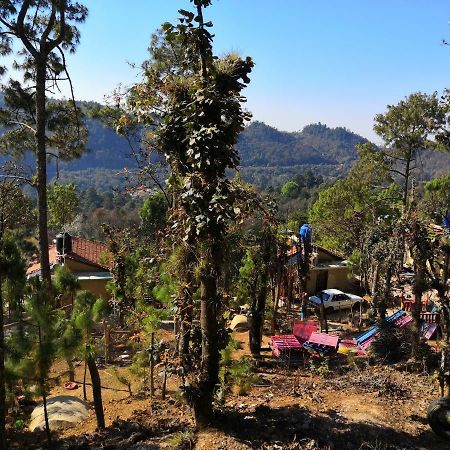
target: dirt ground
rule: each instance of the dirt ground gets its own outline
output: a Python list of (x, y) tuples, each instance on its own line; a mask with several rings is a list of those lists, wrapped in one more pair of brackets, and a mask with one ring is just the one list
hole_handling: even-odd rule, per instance
[[(266, 335), (263, 343), (265, 356), (256, 369), (259, 379), (248, 395), (240, 396), (234, 393), (227, 397), (226, 403), (218, 410), (214, 428), (199, 432), (195, 430), (192, 413), (182, 400), (178, 392), (178, 380), (174, 377), (169, 380), (168, 397), (163, 401), (159, 390), (151, 401), (147, 393), (135, 394), (139, 381), (134, 379), (131, 398), (127, 391), (108, 370), (100, 369), (107, 430), (96, 432), (95, 416), (93, 412), (83, 423), (54, 435), (55, 448), (76, 449), (163, 449), (168, 448), (208, 450), (224, 449), (337, 449), (450, 449), (450, 444), (442, 441), (433, 434), (426, 421), (426, 411), (430, 401), (438, 397), (437, 383), (428, 375), (419, 375), (388, 367), (371, 367), (363, 362), (355, 366), (349, 371), (338, 373), (328, 373), (323, 377), (313, 374), (308, 367), (288, 368), (272, 359)], [(12, 444), (13, 448), (41, 448), (45, 442), (43, 434), (22, 432)], [(247, 333), (234, 333), (234, 338), (240, 342), (242, 348), (234, 352), (234, 359), (248, 354)], [(63, 388), (62, 383), (53, 389), (52, 395), (68, 394), (82, 397), (82, 387), (70, 392)], [(80, 365), (76, 370), (76, 381), (82, 380), (84, 368)], [(63, 369), (62, 365), (54, 367), (55, 372)], [(93, 400), (88, 386), (88, 401)], [(127, 369), (123, 367), (118, 369), (126, 373)]]

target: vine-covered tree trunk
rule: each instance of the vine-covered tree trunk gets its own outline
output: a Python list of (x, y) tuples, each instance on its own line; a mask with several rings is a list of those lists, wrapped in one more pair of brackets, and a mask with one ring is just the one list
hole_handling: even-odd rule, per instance
[(194, 260), (194, 254), (189, 248), (184, 256), (184, 262), (180, 281), (181, 285), (180, 306), (180, 324), (179, 335), (178, 350), (182, 361), (182, 365), (186, 366), (189, 353), (189, 348), (191, 335), (192, 319), (192, 311), (193, 307), (192, 300), (192, 293), (191, 291), (193, 278), (192, 269), (192, 264)]
[(213, 400), (214, 390), (218, 380), (219, 366), (220, 359), (218, 337), (218, 308), (217, 281), (218, 274), (216, 263), (218, 260), (218, 251), (213, 248), (209, 249), (210, 253), (203, 257), (200, 279), (201, 311), (200, 309), (200, 323), (202, 334), (202, 347), (201, 368), (197, 392), (194, 398), (193, 402), (196, 424), (201, 428), (208, 426), (211, 422), (213, 414)]
[(2, 288), (2, 281), (0, 277), (0, 449), (2, 450), (6, 449), (6, 431), (5, 427), (6, 413), (6, 403), (5, 380), (5, 365), (4, 336), (4, 328), (3, 330), (4, 322), (3, 307)]
[(49, 260), (48, 243), (48, 229), (47, 225), (48, 219), (47, 194), (47, 172), (46, 149), (46, 64), (45, 59), (40, 58), (36, 63), (36, 147), (37, 169), (38, 218), (39, 242), (41, 273), (42, 280), (47, 283), (48, 288), (51, 283), (51, 276)]
[(102, 399), (101, 382), (97, 366), (95, 360), (93, 356), (89, 354), (87, 357), (87, 363), (89, 370), (91, 379), (94, 407), (96, 415), (97, 425), (98, 429), (104, 429), (105, 427), (104, 411), (103, 408)]

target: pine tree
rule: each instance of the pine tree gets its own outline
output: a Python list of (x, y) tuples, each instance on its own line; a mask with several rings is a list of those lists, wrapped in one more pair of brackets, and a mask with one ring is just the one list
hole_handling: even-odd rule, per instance
[[(56, 85), (65, 78), (69, 80), (72, 90), (72, 85), (66, 66), (65, 51), (74, 52), (81, 36), (75, 25), (84, 21), (87, 15), (87, 9), (79, 3), (68, 0), (45, 0), (37, 2), (32, 0), (5, 0), (0, 3), (0, 55), (8, 55), (18, 49), (15, 65), (23, 72), (24, 83), (11, 80), (8, 86), (4, 88), (7, 108), (0, 113), (1, 124), (8, 130), (2, 135), (2, 147), (10, 153), (17, 149), (22, 152), (31, 151), (36, 155), (36, 177), (28, 182), (36, 187), (38, 196), (38, 215), (40, 260), (42, 277), (50, 287), (50, 270), (48, 250), (47, 217), (47, 158), (50, 153), (49, 148), (59, 149), (58, 158), (65, 159), (80, 155), (86, 139), (86, 129), (80, 125), (80, 113), (74, 102), (72, 106), (62, 101), (48, 101), (47, 96), (48, 88)], [(1, 67), (0, 72), (5, 72), (5, 67)]]
[(8, 237), (1, 237), (0, 240), (0, 449), (6, 449), (6, 432), (5, 427), (6, 409), (6, 392), (5, 385), (6, 381), (5, 370), (5, 349), (4, 326), (4, 304), (3, 297), (4, 287), (6, 280), (11, 283), (16, 281), (23, 282), (25, 279), (25, 263), (16, 242), (12, 239)]
[(105, 428), (105, 421), (102, 401), (101, 382), (95, 359), (95, 347), (91, 336), (95, 324), (99, 322), (107, 307), (107, 302), (102, 299), (96, 299), (94, 295), (87, 291), (80, 291), (76, 296), (71, 320), (80, 333), (82, 337), (80, 344), (83, 348), (84, 358), (90, 373), (91, 378), (94, 406), (97, 422), (97, 427), (101, 429)]
[(27, 216), (30, 212), (31, 206), (29, 201), (16, 183), (10, 180), (5, 179), (0, 182), (0, 437), (0, 448), (5, 448), (6, 444), (5, 425), (6, 408), (5, 379), (5, 351), (4, 334), (3, 330), (4, 322), (5, 292), (9, 290), (9, 308), (11, 311), (12, 291), (18, 286), (23, 288), (25, 280), (25, 264), (15, 241), (7, 232), (27, 224)]

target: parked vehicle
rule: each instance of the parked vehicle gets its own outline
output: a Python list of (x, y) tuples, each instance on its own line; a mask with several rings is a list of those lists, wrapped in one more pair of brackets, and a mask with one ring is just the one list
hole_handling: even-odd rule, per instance
[(335, 289), (326, 289), (313, 296), (309, 296), (309, 301), (316, 307), (321, 307), (322, 301), (327, 312), (331, 312), (337, 310), (355, 308), (359, 308), (362, 303), (364, 302), (363, 298), (356, 295), (345, 293), (339, 290)]

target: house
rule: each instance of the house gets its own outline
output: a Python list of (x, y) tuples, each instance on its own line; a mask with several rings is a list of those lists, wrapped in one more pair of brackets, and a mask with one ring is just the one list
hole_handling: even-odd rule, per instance
[[(79, 281), (81, 289), (89, 291), (102, 298), (110, 298), (106, 290), (106, 283), (112, 279), (109, 267), (110, 256), (106, 245), (81, 238), (73, 237), (68, 233), (60, 233), (53, 244), (49, 246), (49, 256), (51, 271), (58, 265), (64, 264), (72, 271)], [(27, 278), (40, 275), (41, 268), (38, 258), (32, 261), (27, 270)]]
[[(346, 291), (351, 287), (351, 271), (345, 258), (317, 244), (313, 244), (310, 262), (310, 270), (307, 282), (307, 290), (308, 294), (314, 294), (322, 290), (333, 288)], [(298, 251), (294, 241), (298, 241), (295, 236), (291, 236), (290, 239), (292, 244), (287, 252), (288, 256), (288, 270), (292, 277), (297, 277), (297, 265)]]

